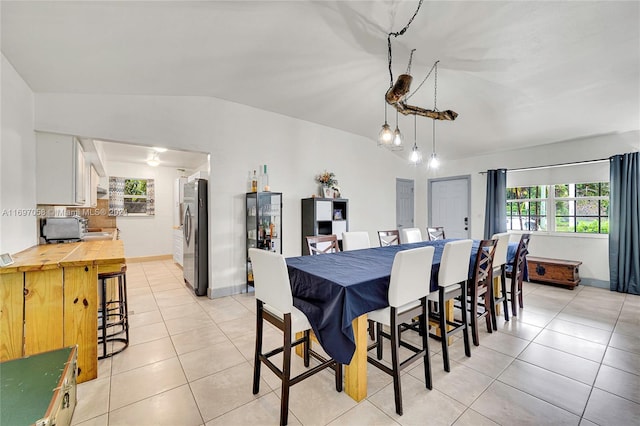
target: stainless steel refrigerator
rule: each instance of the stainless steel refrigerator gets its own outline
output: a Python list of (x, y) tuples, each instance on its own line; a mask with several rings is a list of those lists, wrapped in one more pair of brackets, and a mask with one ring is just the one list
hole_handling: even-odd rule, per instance
[(207, 179), (194, 179), (193, 181), (184, 183), (183, 200), (183, 272), (185, 283), (193, 288), (196, 295), (201, 296), (207, 294), (209, 272), (208, 267), (208, 212)]

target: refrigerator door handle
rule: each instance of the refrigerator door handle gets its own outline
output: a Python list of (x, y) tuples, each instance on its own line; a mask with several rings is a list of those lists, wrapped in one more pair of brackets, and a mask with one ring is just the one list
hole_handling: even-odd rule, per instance
[(190, 207), (191, 206), (187, 205), (184, 215), (183, 232), (184, 236), (187, 246), (191, 245), (190, 244), (191, 224), (191, 218)]

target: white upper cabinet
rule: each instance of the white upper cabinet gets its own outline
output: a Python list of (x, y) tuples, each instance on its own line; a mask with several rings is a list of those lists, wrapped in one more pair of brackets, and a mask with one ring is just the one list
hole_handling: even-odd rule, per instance
[(78, 140), (73, 136), (37, 132), (36, 167), (37, 172), (36, 185), (37, 204), (65, 205), (85, 205), (85, 193), (86, 165), (83, 150)]

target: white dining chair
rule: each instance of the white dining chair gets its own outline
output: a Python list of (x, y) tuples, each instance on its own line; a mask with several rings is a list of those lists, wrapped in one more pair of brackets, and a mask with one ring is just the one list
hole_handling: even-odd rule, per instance
[(342, 237), (343, 249), (344, 251), (361, 249), (370, 248), (370, 241), (368, 232), (364, 231), (351, 231), (347, 232), (343, 232)]
[(418, 228), (403, 228), (401, 231), (401, 243), (403, 244), (419, 242), (423, 241), (421, 230)]
[[(429, 303), (429, 318), (438, 323), (442, 348), (444, 371), (450, 372), (450, 367), (448, 348), (448, 341), (450, 336), (455, 333), (462, 332), (466, 357), (471, 357), (468, 330), (468, 325), (466, 304), (467, 286), (467, 281), (469, 277), (469, 268), (470, 258), (473, 241), (469, 239), (449, 242), (445, 244), (438, 273), (438, 283), (439, 289), (437, 293), (429, 293), (428, 301), (438, 302), (438, 313), (431, 309), (433, 304)], [(445, 302), (460, 297), (462, 317), (462, 321), (457, 321), (453, 318), (446, 318)]]
[(494, 283), (497, 278), (499, 281), (500, 296), (496, 296), (496, 289), (494, 288), (491, 302), (493, 306), (492, 324), (494, 330), (497, 330), (497, 316), (496, 314), (498, 305), (502, 302), (504, 313), (505, 321), (509, 321), (508, 304), (506, 286), (506, 267), (509, 241), (510, 239), (510, 234), (508, 232), (493, 234), (492, 239), (497, 239), (497, 244), (492, 264)]
[[(259, 393), (261, 363), (263, 363), (279, 377), (282, 383), (281, 388), (281, 401), (280, 424), (286, 426), (288, 418), (289, 392), (291, 386), (326, 368), (332, 368), (335, 372), (335, 385), (338, 392), (342, 391), (342, 366), (332, 359), (328, 359), (312, 350), (311, 346), (310, 333), (311, 326), (305, 314), (293, 305), (293, 300), (287, 266), (284, 257), (280, 254), (258, 249), (252, 248), (248, 252), (252, 263), (254, 277), (255, 297), (257, 304), (257, 317), (253, 385), (253, 395)], [(264, 320), (274, 325), (283, 332), (283, 346), (265, 353), (262, 352)], [(305, 367), (309, 367), (310, 356), (316, 359), (321, 363), (291, 378), (291, 349), (299, 344), (303, 344), (304, 363)], [(278, 368), (269, 358), (283, 352), (283, 363), (282, 368)], [(295, 334), (303, 331), (303, 336), (292, 342)]]
[[(426, 299), (429, 293), (431, 277), (431, 268), (435, 247), (423, 247), (414, 249), (401, 251), (395, 255), (392, 267), (388, 292), (389, 306), (368, 313), (368, 319), (374, 321), (377, 326), (375, 343), (368, 349), (377, 348), (377, 358), (368, 355), (367, 361), (393, 377), (396, 413), (403, 415), (400, 371), (418, 360), (423, 359), (426, 389), (432, 389), (432, 378), (428, 342)], [(415, 316), (419, 318), (419, 328), (422, 340), (420, 349), (412, 344), (401, 340), (402, 323), (410, 323)], [(391, 368), (381, 362), (382, 356), (383, 337), (391, 339)], [(414, 353), (402, 362), (398, 357), (401, 345)], [(389, 328), (389, 334), (382, 331), (383, 324)]]

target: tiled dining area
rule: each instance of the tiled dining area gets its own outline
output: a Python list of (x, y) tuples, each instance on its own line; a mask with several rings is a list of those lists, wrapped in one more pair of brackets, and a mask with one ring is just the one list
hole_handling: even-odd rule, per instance
[[(466, 358), (461, 340), (453, 341), (450, 352), (452, 364), (450, 374), (443, 371), (439, 342), (431, 339), (433, 390), (425, 389), (422, 362), (412, 365), (402, 376), (404, 416), (395, 414), (392, 378), (369, 365), (368, 372), (368, 397), (359, 403), (334, 389), (332, 372), (324, 371), (294, 386), (291, 390), (289, 424), (318, 425), (526, 425), (559, 424), (582, 425), (634, 425), (640, 415), (640, 297), (580, 285), (574, 290), (538, 284), (524, 283), (524, 311), (507, 323), (499, 316), (497, 332), (490, 334), (481, 326), (480, 347), (472, 346), (472, 357)], [(252, 293), (214, 299), (197, 297), (184, 287), (181, 270), (170, 260), (128, 264), (127, 277), (131, 331), (130, 345), (123, 353), (100, 361), (98, 378), (78, 385), (78, 402), (72, 424), (86, 425), (278, 425), (280, 405), (279, 379), (267, 369), (263, 369), (260, 393), (254, 396), (251, 391), (255, 332), (255, 299)], [(280, 344), (281, 333), (272, 328), (265, 331), (265, 346)], [(294, 357), (294, 373), (303, 369), (302, 359)]]

